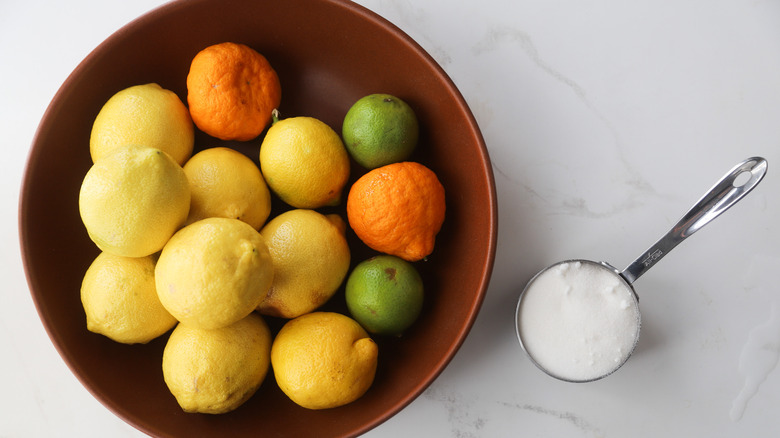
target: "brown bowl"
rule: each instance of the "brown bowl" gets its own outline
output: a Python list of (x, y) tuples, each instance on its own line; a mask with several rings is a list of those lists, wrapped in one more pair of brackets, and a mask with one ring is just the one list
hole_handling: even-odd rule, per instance
[[(493, 265), (497, 228), (496, 194), (489, 157), (479, 129), (465, 101), (448, 76), (422, 48), (395, 26), (359, 5), (340, 0), (193, 0), (168, 3), (123, 27), (93, 51), (65, 81), (45, 113), (33, 142), (22, 187), (19, 218), (21, 247), (29, 286), (44, 326), (65, 362), (90, 392), (118, 416), (149, 435), (162, 436), (354, 436), (372, 429), (405, 407), (437, 377), (454, 356), (472, 326), (485, 295)], [(277, 387), (271, 373), (251, 400), (231, 413), (220, 415), (185, 414), (164, 385), (160, 358), (168, 335), (144, 345), (123, 345), (87, 331), (79, 293), (83, 274), (98, 252), (80, 221), (77, 198), (81, 182), (91, 163), (88, 144), (92, 122), (105, 101), (116, 92), (131, 85), (154, 82), (177, 93), (186, 102), (185, 80), (192, 57), (205, 46), (224, 41), (243, 42), (264, 54), (278, 71), (283, 86), (282, 116), (306, 115), (320, 118), (338, 131), (348, 107), (363, 95), (379, 92), (397, 95), (414, 107), (421, 124), (420, 144), (413, 160), (423, 162), (437, 173), (447, 192), (447, 217), (429, 261), (417, 263), (426, 284), (426, 302), (422, 317), (401, 339), (377, 338), (381, 357), (373, 387), (357, 401), (335, 409), (312, 411), (296, 406)], [(196, 137), (196, 149), (228, 144), (256, 160), (260, 140), (237, 144), (221, 142), (199, 133)], [(350, 235), (354, 264), (373, 254)], [(342, 293), (326, 304), (326, 310), (345, 311)], [(353, 181), (363, 170), (353, 164)], [(268, 321), (277, 330), (283, 321)]]

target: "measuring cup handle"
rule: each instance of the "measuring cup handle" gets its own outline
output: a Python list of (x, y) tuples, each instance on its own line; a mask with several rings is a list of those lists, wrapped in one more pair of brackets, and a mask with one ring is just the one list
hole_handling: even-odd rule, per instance
[[(620, 274), (628, 283), (632, 283), (648, 270), (672, 249), (685, 239), (706, 225), (735, 204), (757, 186), (766, 174), (768, 163), (763, 157), (753, 157), (745, 160), (733, 168), (719, 181), (686, 213), (670, 231), (631, 264)], [(745, 173), (750, 173), (748, 180), (742, 183), (737, 179)]]

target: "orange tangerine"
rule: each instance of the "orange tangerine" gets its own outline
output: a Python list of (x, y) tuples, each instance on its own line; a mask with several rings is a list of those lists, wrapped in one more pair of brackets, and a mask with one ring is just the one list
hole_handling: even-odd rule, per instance
[(401, 162), (380, 167), (365, 174), (352, 185), (347, 200), (347, 215), (350, 226), (364, 243), (377, 251), (396, 256), (408, 261), (415, 261), (425, 258), (433, 251), (436, 236), (440, 230), (445, 217), (445, 191), (435, 173), (424, 165), (414, 162)]
[(265, 57), (246, 45), (229, 42), (224, 42), (207, 47), (193, 58), (187, 78), (187, 99), (191, 116), (196, 126), (205, 133), (223, 140), (235, 140), (246, 141), (257, 137), (271, 121), (271, 112), (279, 106), (281, 99), (281, 85), (277, 74)]

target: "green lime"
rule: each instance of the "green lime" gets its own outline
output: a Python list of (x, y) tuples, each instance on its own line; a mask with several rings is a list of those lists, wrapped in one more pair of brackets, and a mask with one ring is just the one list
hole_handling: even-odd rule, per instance
[(346, 148), (357, 163), (368, 169), (372, 169), (407, 159), (413, 152), (417, 144), (419, 133), (418, 120), (412, 108), (405, 102), (399, 98), (388, 94), (371, 94), (360, 99), (349, 109), (344, 119), (342, 129), (342, 135)]
[(367, 331), (375, 334), (399, 336), (416, 321), (422, 309), (424, 292), (422, 280), (414, 265), (397, 257), (388, 255), (380, 255), (361, 262), (353, 270), (346, 282), (346, 303), (352, 317), (362, 325)]

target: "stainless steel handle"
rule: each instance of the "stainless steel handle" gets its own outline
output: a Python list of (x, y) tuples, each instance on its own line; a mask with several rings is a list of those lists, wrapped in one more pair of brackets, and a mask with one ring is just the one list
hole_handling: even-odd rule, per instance
[[(768, 163), (763, 157), (753, 157), (745, 160), (734, 167), (719, 181), (686, 213), (670, 231), (619, 274), (630, 284), (641, 276), (677, 245), (720, 215), (735, 204), (756, 187), (766, 174)], [(748, 179), (743, 181), (744, 177), (749, 175)]]

